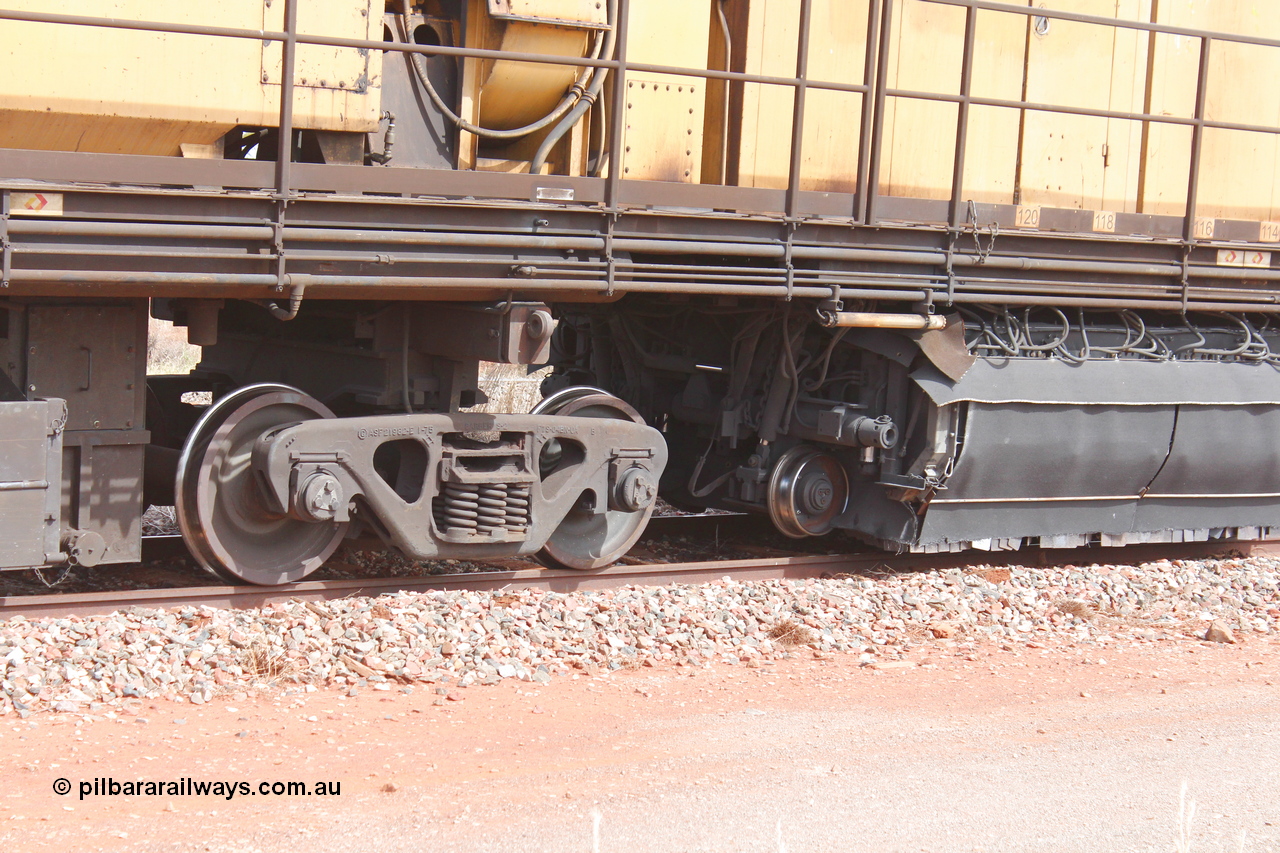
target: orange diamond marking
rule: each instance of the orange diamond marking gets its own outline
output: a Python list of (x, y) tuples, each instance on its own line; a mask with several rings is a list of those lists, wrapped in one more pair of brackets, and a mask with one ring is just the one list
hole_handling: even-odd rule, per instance
[(34, 194), (31, 199), (28, 200), (24, 206), (27, 210), (38, 211), (43, 209), (48, 205), (48, 200), (42, 194)]

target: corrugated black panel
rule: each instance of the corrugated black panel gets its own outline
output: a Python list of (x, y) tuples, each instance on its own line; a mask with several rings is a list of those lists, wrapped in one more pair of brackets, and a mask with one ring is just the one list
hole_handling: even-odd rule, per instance
[[(1170, 365), (1189, 378), (1179, 397), (1192, 403), (1156, 405), (1145, 404), (969, 403), (965, 441), (953, 474), (926, 513), (919, 544), (1000, 538), (1218, 528), (1280, 527), (1280, 479), (1280, 409), (1274, 405), (1205, 403), (1215, 396), (1246, 400), (1275, 372), (1244, 365), (1194, 365), (1203, 369), (1181, 372), (1182, 365)], [(1174, 396), (1169, 371), (1155, 370), (1153, 383), (1143, 387), (1129, 381), (1100, 384), (1094, 393), (1149, 399)], [(993, 390), (992, 376), (1013, 376), (1014, 394), (1037, 390), (1042, 397), (1064, 396), (1062, 385), (1031, 386), (1022, 372), (1002, 373), (986, 362), (986, 391)], [(1162, 365), (1125, 365), (1111, 375), (1137, 375), (1137, 369)]]
[(1272, 406), (1188, 406), (1180, 408), (1172, 451), (1166, 464), (1149, 488), (1149, 494), (1239, 494), (1280, 493), (1280, 411)]
[(1133, 530), (1142, 531), (1171, 530), (1189, 530), (1210, 528), (1267, 527), (1280, 527), (1280, 499), (1274, 498), (1161, 499), (1145, 498), (1137, 504)]
[(937, 495), (940, 501), (1096, 496), (1135, 496), (1155, 477), (1168, 453), (1175, 420), (1173, 407), (1076, 406), (1016, 404), (997, 406), (976, 403), (970, 405), (964, 446), (946, 489)]

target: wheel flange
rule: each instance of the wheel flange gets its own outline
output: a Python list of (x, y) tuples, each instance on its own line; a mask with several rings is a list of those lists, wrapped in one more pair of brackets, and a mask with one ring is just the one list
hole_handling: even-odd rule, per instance
[(274, 585), (299, 581), (322, 565), (342, 541), (348, 525), (324, 518), (324, 508), (331, 507), (336, 496), (321, 483), (313, 490), (317, 511), (308, 513), (313, 520), (292, 517), (272, 506), (260, 488), (252, 463), (253, 448), (260, 435), (286, 424), (335, 416), (322, 404), (291, 386), (264, 384), (241, 388), (213, 403), (188, 436), (179, 462), (175, 486), (175, 508), (183, 539), (194, 559), (214, 575), (229, 582)]
[[(656, 486), (648, 477), (629, 473), (633, 468), (622, 472), (610, 495), (597, 495), (593, 501), (590, 492), (571, 510), (535, 557), (547, 567), (580, 570), (592, 570), (610, 565), (626, 554), (643, 532), (655, 506)], [(577, 386), (564, 389), (543, 400), (531, 413), (571, 417), (614, 418), (644, 424), (643, 418), (630, 405), (600, 389), (586, 386)]]

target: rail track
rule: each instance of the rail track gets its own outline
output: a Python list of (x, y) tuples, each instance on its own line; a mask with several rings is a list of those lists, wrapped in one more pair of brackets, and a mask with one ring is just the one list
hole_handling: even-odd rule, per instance
[[(77, 593), (14, 595), (0, 597), (0, 620), (20, 615), (29, 618), (97, 615), (132, 607), (165, 609), (182, 607), (255, 608), (292, 600), (320, 601), (356, 596), (372, 596), (403, 591), (541, 589), (563, 592), (627, 586), (707, 582), (727, 577), (740, 581), (775, 579), (803, 579), (846, 575), (873, 576), (892, 573), (970, 567), (1044, 566), (1100, 562), (1112, 564), (1136, 563), (1161, 559), (1191, 559), (1268, 552), (1265, 545), (1242, 549), (1241, 543), (1217, 541), (1169, 545), (1137, 545), (1119, 548), (1041, 549), (995, 552), (974, 551), (930, 555), (908, 554), (895, 555), (873, 550), (840, 554), (802, 554), (676, 563), (617, 565), (589, 572), (542, 569), (509, 569), (423, 576), (350, 578), (301, 582), (272, 587), (215, 585)], [(694, 530), (750, 523), (750, 517), (697, 516), (659, 523), (659, 530)], [(157, 549), (171, 548), (167, 541)]]

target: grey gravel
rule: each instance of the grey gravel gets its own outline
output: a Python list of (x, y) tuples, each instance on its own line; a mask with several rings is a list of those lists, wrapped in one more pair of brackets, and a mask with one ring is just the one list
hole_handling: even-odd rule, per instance
[(280, 684), (344, 686), (387, 690), (405, 683), (486, 684), (509, 678), (544, 683), (576, 671), (597, 672), (677, 661), (753, 664), (802, 649), (815, 654), (851, 653), (865, 666), (899, 659), (915, 643), (978, 640), (1034, 646), (1066, 641), (1104, 646), (1120, 639), (1154, 642), (1171, 638), (1200, 639), (1215, 621), (1241, 639), (1280, 632), (1280, 560), (1258, 557), (1228, 560), (1165, 560), (1133, 566), (1107, 565), (956, 570), (804, 581), (739, 582), (726, 578), (713, 583), (566, 593), (528, 590), (500, 592), (441, 591), (268, 606), (259, 612), (190, 607), (169, 611), (132, 608), (105, 616), (0, 621), (0, 716), (48, 711), (75, 713), (137, 713), (144, 699), (164, 698), (197, 704)]

